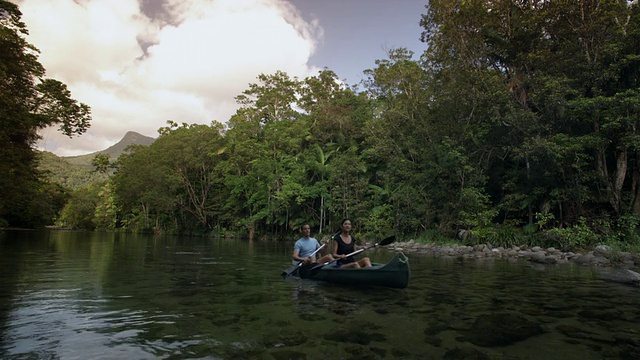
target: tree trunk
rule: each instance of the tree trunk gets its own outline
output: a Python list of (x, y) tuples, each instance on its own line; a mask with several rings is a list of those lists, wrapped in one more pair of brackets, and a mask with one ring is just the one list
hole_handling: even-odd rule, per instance
[(637, 170), (633, 172), (632, 190), (633, 198), (633, 202), (632, 207), (633, 215), (639, 216), (640, 214), (640, 172)]
[(621, 212), (622, 192), (622, 189), (626, 176), (628, 164), (628, 152), (625, 147), (617, 156), (617, 166), (615, 176), (613, 180), (613, 192), (611, 198), (615, 209), (618, 214)]
[(627, 163), (628, 159), (628, 151), (626, 147), (616, 154), (616, 168), (612, 178), (610, 178), (606, 161), (605, 149), (599, 149), (596, 156), (597, 158), (597, 169), (601, 177), (605, 181), (608, 200), (614, 210), (618, 215), (621, 211), (622, 189), (626, 176), (628, 165)]
[(321, 201), (320, 214), (320, 218), (319, 233), (321, 234), (323, 230), (324, 218), (325, 211), (324, 206), (324, 197), (325, 196), (321, 195)]

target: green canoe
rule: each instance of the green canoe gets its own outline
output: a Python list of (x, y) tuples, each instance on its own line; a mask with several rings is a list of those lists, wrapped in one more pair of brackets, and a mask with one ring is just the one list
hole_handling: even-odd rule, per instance
[(366, 268), (339, 269), (333, 264), (324, 265), (311, 279), (337, 283), (348, 284), (362, 285), (381, 286), (397, 288), (407, 288), (410, 277), (410, 269), (408, 259), (404, 253), (398, 252), (394, 258), (386, 264), (374, 263), (372, 267)]

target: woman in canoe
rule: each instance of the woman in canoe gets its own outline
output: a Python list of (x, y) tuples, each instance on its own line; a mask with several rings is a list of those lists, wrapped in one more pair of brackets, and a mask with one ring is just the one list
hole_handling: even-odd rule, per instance
[(366, 257), (356, 261), (353, 256), (345, 256), (355, 251), (362, 247), (356, 245), (356, 240), (351, 233), (352, 225), (350, 219), (344, 219), (341, 224), (341, 232), (333, 237), (333, 247), (332, 254), (335, 259), (337, 259), (337, 266), (343, 269), (353, 268), (372, 267), (370, 259)]

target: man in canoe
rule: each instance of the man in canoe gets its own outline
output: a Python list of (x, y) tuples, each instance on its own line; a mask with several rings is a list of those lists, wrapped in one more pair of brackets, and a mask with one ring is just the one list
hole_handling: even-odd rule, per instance
[(334, 260), (330, 253), (325, 255), (316, 260), (316, 256), (317, 250), (322, 247), (317, 240), (310, 236), (311, 230), (309, 224), (305, 224), (301, 227), (302, 237), (297, 240), (294, 246), (293, 257), (293, 264), (295, 265), (301, 262), (308, 264), (316, 262), (328, 262)]

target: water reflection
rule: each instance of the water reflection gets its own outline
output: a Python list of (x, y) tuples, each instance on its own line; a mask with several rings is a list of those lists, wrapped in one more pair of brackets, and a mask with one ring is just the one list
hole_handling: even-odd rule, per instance
[[(0, 358), (103, 358), (171, 359), (188, 358), (234, 359), (384, 359), (388, 358), (409, 359), (565, 359), (640, 358), (640, 289), (598, 280), (593, 269), (570, 266), (533, 266), (525, 262), (483, 262), (410, 256), (413, 275), (408, 289), (353, 287), (279, 277), (287, 262), (292, 244), (192, 238), (158, 238), (135, 235), (67, 232), (0, 232)], [(387, 261), (393, 254), (377, 250), (368, 254), (375, 261)]]

